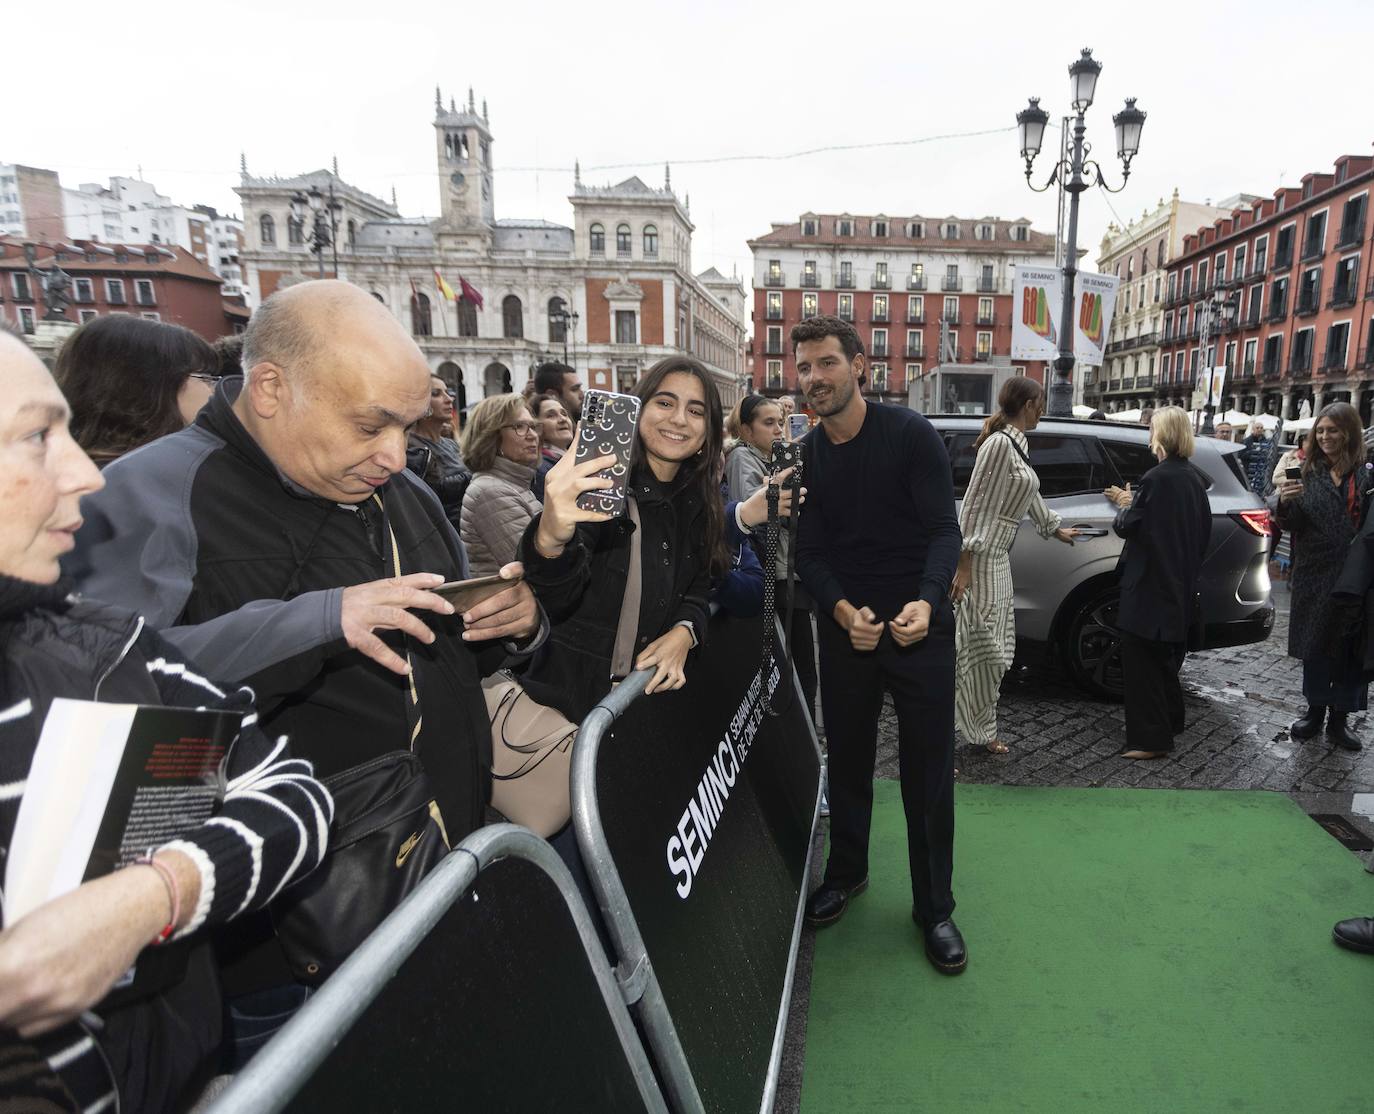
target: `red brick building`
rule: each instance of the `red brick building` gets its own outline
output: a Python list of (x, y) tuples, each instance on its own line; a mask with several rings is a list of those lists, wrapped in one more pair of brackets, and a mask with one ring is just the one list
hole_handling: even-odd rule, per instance
[[(1054, 236), (1032, 230), (1026, 220), (865, 216), (805, 213), (794, 223), (774, 224), (770, 232), (749, 242), (754, 255), (754, 390), (771, 395), (798, 394), (795, 362), (788, 337), (792, 326), (805, 317), (827, 313), (852, 322), (862, 338), (871, 368), (866, 392), (885, 401), (906, 403), (910, 385), (920, 385), (938, 366), (949, 383), (959, 383), (959, 408), (990, 407), (996, 370), (1022, 372), (1044, 382), (1044, 363), (1010, 360), (1012, 292), (1015, 265), (1053, 266)], [(941, 354), (939, 342), (942, 318), (947, 322), (954, 351)], [(925, 399), (924, 410), (949, 409), (943, 399)]]
[(1223, 407), (1297, 417), (1304, 399), (1317, 411), (1328, 402), (1343, 401), (1354, 403), (1368, 427), (1374, 400), (1374, 285), (1371, 281), (1370, 194), (1374, 179), (1374, 157), (1342, 156), (1331, 173), (1308, 173), (1297, 187), (1283, 188), (1184, 238), (1183, 251), (1168, 267), (1161, 363), (1157, 392), (1159, 399), (1186, 405), (1200, 367), (1227, 366), (1229, 370)]
[[(125, 313), (182, 325), (211, 341), (243, 330), (250, 314), (245, 306), (224, 300), (220, 291), (221, 277), (183, 248), (167, 245), (126, 245), (77, 240), (35, 244), (35, 266), (42, 271), (59, 266), (72, 279), (67, 319), (79, 323), (104, 314)], [(21, 238), (0, 237), (0, 314), (23, 332), (31, 335), (46, 313), (41, 285), (29, 268)]]

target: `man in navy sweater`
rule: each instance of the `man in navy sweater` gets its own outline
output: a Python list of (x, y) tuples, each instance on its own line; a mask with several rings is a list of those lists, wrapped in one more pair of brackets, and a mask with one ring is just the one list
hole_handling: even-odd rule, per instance
[(791, 331), (800, 385), (821, 423), (807, 438), (807, 508), (800, 517), (797, 567), (803, 582), (817, 601), (822, 706), (828, 746), (831, 849), (823, 882), (807, 903), (807, 920), (818, 927), (836, 922), (852, 897), (866, 888), (878, 717), (885, 689), (892, 695), (899, 726), (899, 760), (913, 896), (913, 918), (922, 933), (927, 957), (942, 974), (959, 974), (968, 964), (964, 941), (953, 921), (954, 619), (948, 596), (961, 545), (947, 451), (927, 419), (906, 408), (866, 404), (861, 392), (867, 368), (860, 338), (852, 325), (833, 316), (804, 320)]

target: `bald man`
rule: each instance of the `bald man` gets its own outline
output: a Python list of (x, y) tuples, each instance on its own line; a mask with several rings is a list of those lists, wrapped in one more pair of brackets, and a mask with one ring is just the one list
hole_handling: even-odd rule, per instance
[[(194, 424), (114, 463), (105, 471), (106, 488), (85, 503), (85, 521), (65, 568), (85, 594), (138, 611), (211, 676), (254, 688), (264, 729), (291, 737), (295, 752), (314, 761), (317, 775), (327, 777), (397, 751), (414, 750), (423, 762), (452, 844), (481, 824), (489, 787), (490, 735), (480, 679), (539, 638), (541, 614), (527, 586), (517, 585), (460, 616), (430, 588), (469, 575), (461, 543), (429, 487), (406, 468), (407, 433), (430, 409), (430, 373), (424, 357), (398, 322), (367, 292), (344, 282), (320, 281), (296, 285), (265, 300), (250, 322), (241, 354), (246, 377), (225, 379)], [(236, 990), (280, 985), (288, 976), (280, 962), (237, 984)]]

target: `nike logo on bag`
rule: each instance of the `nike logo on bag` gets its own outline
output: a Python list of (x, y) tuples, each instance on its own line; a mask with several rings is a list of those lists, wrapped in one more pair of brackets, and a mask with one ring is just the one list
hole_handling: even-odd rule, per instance
[(422, 839), (423, 832), (415, 832), (403, 842), (396, 857), (395, 864), (397, 868), (402, 867), (405, 861), (413, 850)]

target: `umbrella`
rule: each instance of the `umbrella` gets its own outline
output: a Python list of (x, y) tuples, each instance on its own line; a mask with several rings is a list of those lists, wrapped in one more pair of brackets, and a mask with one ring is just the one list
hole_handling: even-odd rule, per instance
[(1072, 406), (1072, 415), (1074, 418), (1085, 419), (1089, 417), (1095, 412), (1095, 408), (1080, 404)]
[(1131, 409), (1108, 414), (1106, 416), (1108, 420), (1125, 423), (1138, 424), (1141, 417), (1141, 409)]

